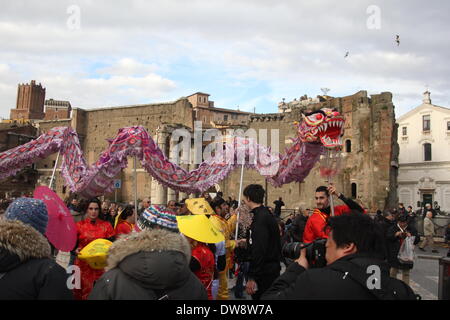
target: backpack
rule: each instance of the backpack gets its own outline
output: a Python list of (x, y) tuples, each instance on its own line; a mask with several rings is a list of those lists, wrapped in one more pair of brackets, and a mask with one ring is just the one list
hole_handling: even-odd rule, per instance
[(363, 269), (356, 265), (348, 261), (337, 261), (327, 267), (333, 270), (343, 273), (346, 277), (351, 279), (367, 290), (378, 300), (421, 300), (421, 296), (417, 294), (407, 285), (404, 282), (394, 278), (388, 277), (383, 277), (383, 286), (379, 289), (369, 289), (367, 286), (367, 281), (369, 274), (365, 273)]

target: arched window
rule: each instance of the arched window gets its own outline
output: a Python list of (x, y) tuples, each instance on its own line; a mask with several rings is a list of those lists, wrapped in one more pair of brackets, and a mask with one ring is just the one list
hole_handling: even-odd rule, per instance
[(432, 152), (431, 145), (430, 143), (426, 143), (422, 146), (424, 146), (424, 161), (431, 161), (432, 159)]
[(346, 152), (349, 153), (351, 152), (351, 140), (346, 140), (345, 144), (346, 148)]
[(351, 190), (352, 198), (355, 199), (357, 198), (357, 185), (356, 183), (352, 183), (351, 186)]

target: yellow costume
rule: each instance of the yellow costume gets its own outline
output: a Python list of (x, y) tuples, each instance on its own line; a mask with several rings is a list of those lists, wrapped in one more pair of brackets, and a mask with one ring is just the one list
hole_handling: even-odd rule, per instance
[(236, 244), (235, 240), (231, 240), (234, 236), (236, 226), (237, 216), (238, 215), (234, 214), (227, 220), (223, 218), (218, 215), (211, 215), (210, 219), (214, 227), (222, 232), (225, 238), (226, 258), (226, 265), (225, 269), (221, 272), (219, 272), (219, 287), (217, 296), (217, 300), (229, 300), (228, 287), (228, 272), (231, 267), (231, 256), (235, 248)]

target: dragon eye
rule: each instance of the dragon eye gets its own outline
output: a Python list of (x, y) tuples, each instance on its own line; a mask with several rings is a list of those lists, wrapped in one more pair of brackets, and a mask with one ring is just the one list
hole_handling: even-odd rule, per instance
[(333, 116), (339, 116), (339, 112), (335, 111), (331, 114), (333, 114)]
[(304, 118), (305, 122), (310, 126), (316, 126), (323, 122), (325, 117), (325, 115), (321, 112), (315, 112), (311, 114), (310, 114), (305, 117)]

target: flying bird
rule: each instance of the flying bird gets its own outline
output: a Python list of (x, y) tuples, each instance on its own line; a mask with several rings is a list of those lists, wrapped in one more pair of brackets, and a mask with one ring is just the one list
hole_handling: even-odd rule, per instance
[(396, 38), (397, 46), (401, 45), (400, 44), (400, 39), (399, 35), (396, 35)]
[(345, 56), (343, 57), (346, 58), (349, 56), (349, 52), (346, 52)]

